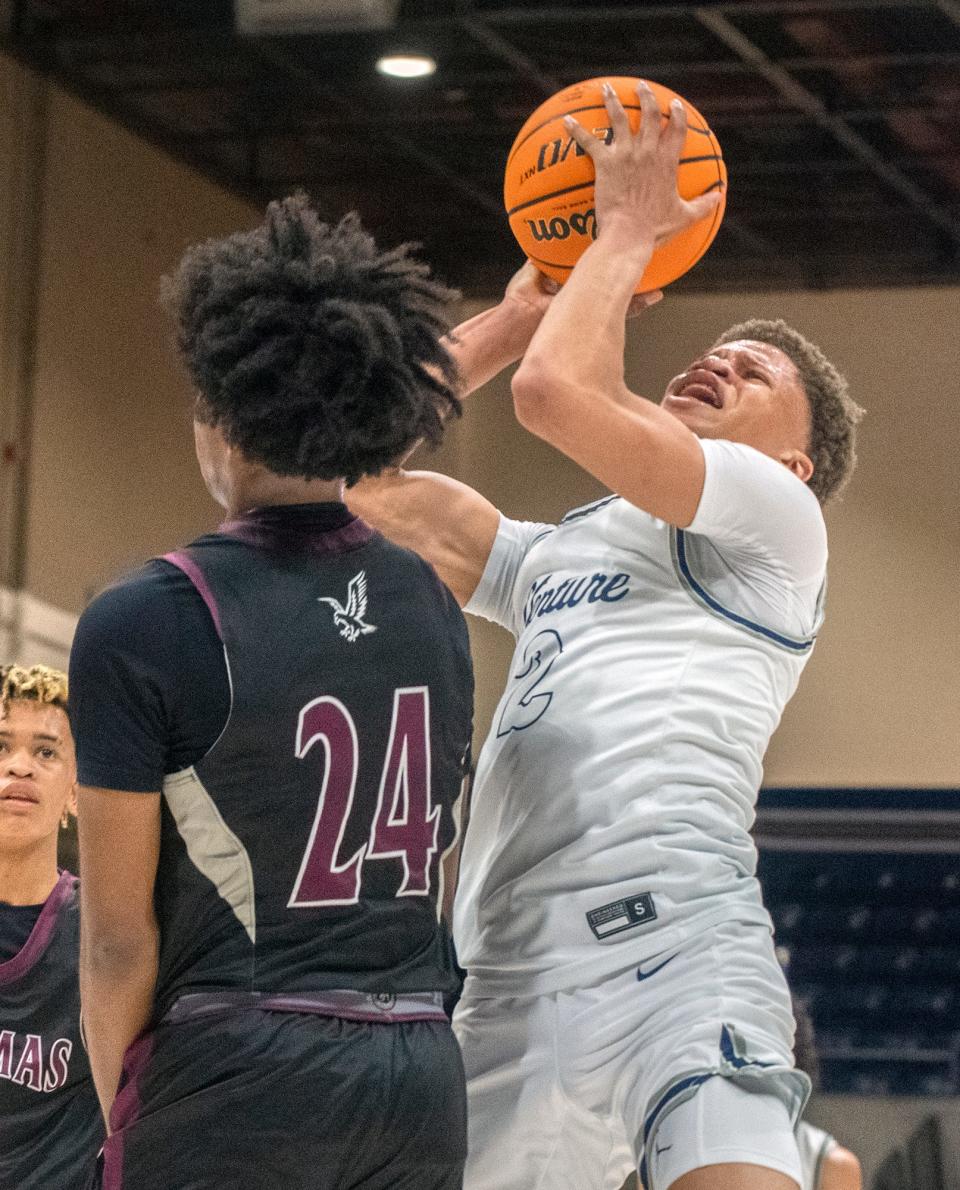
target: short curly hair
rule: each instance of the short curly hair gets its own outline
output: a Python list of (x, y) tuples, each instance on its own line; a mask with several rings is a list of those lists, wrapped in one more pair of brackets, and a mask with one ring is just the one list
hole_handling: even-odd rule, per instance
[(0, 666), (0, 704), (4, 709), (10, 701), (33, 701), (55, 707), (66, 712), (68, 708), (68, 680), (66, 674), (56, 669), (42, 665), (36, 665), (28, 668), (15, 664)]
[(816, 346), (782, 320), (751, 319), (731, 327), (716, 339), (714, 347), (734, 341), (749, 340), (765, 343), (778, 348), (794, 363), (807, 397), (811, 415), (811, 427), (808, 451), (814, 470), (808, 484), (822, 505), (839, 494), (848, 481), (856, 465), (856, 427), (865, 412), (850, 397), (846, 380)]
[(196, 419), (219, 428), (230, 445), (279, 475), (328, 480), (343, 478), (350, 484), (395, 462), (419, 440), (440, 441), (446, 417), (461, 413), (455, 365), (444, 344), (447, 308), (456, 295), (432, 278), (428, 266), (414, 258), (410, 244), (381, 253), (354, 213), (334, 225), (324, 223), (304, 192), (270, 203), (263, 222), (255, 229), (204, 242), (187, 250), (176, 272), (161, 283), (162, 300), (178, 326), (178, 348), (199, 391)]

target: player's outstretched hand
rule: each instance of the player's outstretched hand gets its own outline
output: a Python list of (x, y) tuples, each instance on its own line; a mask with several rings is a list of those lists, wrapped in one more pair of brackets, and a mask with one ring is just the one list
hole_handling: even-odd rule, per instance
[(531, 309), (542, 317), (548, 308), (553, 297), (559, 290), (559, 283), (541, 273), (532, 262), (528, 260), (513, 276), (505, 289), (504, 300), (509, 303), (514, 303), (526, 309)]
[[(544, 275), (529, 259), (512, 277), (505, 290), (504, 301), (517, 304), (524, 313), (534, 312), (542, 318), (560, 287), (558, 282)], [(626, 316), (629, 320), (638, 317), (644, 310), (660, 301), (663, 297), (662, 290), (654, 290), (646, 293), (634, 295), (630, 302)]]
[(692, 200), (681, 199), (677, 189), (677, 170), (687, 131), (686, 110), (679, 100), (672, 101), (668, 118), (662, 125), (658, 101), (650, 87), (642, 80), (637, 87), (642, 117), (636, 134), (631, 131), (628, 116), (611, 84), (604, 84), (604, 99), (613, 134), (609, 144), (595, 137), (572, 116), (565, 117), (564, 123), (577, 143), (593, 160), (596, 172), (595, 201), (598, 235), (610, 228), (619, 227), (628, 234), (659, 244), (707, 216), (722, 199), (719, 189)]

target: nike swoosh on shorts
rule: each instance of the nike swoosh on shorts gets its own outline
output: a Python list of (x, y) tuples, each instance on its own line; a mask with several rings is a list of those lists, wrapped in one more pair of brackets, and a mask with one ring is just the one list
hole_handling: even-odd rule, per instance
[(676, 957), (676, 955), (673, 955), (651, 970), (644, 972), (639, 967), (637, 970), (637, 980), (642, 981), (647, 979), (662, 969)]

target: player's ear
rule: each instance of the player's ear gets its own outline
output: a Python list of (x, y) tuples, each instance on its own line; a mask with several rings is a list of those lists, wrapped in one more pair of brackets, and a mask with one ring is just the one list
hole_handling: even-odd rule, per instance
[(65, 829), (69, 824), (70, 817), (76, 818), (78, 809), (77, 792), (77, 788), (76, 783), (72, 784), (61, 815), (61, 826)]
[(780, 460), (786, 467), (804, 483), (808, 483), (813, 474), (814, 468), (812, 461), (804, 452), (796, 449), (791, 449), (781, 453)]

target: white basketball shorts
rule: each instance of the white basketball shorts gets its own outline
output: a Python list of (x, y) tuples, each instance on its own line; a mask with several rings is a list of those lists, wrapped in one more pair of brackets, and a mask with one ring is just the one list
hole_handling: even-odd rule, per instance
[(470, 978), (453, 1020), (467, 1072), (469, 1148), (464, 1190), (617, 1190), (631, 1170), (639, 1168), (646, 1190), (666, 1190), (682, 1174), (709, 1164), (736, 1162), (766, 1166), (801, 1182), (800, 1161), (792, 1130), (809, 1093), (809, 1079), (792, 1066), (793, 1021), (787, 988), (766, 927), (726, 923), (688, 939), (684, 944), (589, 988), (532, 997), (488, 997)]

